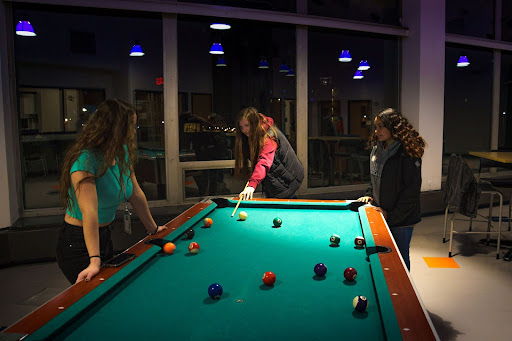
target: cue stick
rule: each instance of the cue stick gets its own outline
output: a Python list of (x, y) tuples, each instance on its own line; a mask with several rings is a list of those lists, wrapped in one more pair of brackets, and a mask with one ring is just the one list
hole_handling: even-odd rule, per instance
[[(231, 216), (232, 217), (234, 216), (239, 206), (242, 199), (241, 195), (236, 206)], [(247, 187), (249, 183), (249, 181), (248, 181), (245, 186), (244, 189), (244, 191)]]

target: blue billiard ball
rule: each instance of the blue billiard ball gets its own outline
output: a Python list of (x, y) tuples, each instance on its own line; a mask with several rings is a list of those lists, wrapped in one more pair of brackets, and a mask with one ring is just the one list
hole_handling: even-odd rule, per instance
[(317, 276), (321, 277), (325, 276), (325, 275), (327, 271), (327, 267), (322, 263), (318, 263), (314, 268), (314, 271)]
[(217, 283), (214, 283), (209, 286), (208, 291), (209, 296), (214, 299), (219, 299), (223, 292), (222, 286), (221, 285)]

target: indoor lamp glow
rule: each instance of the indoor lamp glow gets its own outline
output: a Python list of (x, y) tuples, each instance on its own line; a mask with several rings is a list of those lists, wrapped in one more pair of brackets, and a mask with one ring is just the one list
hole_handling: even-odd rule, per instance
[(370, 69), (370, 66), (367, 60), (361, 60), (360, 64), (359, 65), (358, 70), (364, 71)]
[(465, 67), (469, 65), (470, 64), (468, 59), (467, 56), (460, 56), (460, 57), (457, 63), (457, 67)]
[(129, 55), (135, 57), (145, 56), (143, 55), (146, 53), (144, 53), (140, 44), (136, 43), (135, 44), (132, 48)]
[(211, 48), (209, 53), (212, 54), (224, 54), (224, 52), (221, 44), (219, 43), (213, 43), (212, 47)]
[(339, 61), (342, 62), (350, 62), (352, 59), (351, 55), (349, 51), (350, 50), (342, 50), (342, 51), (339, 57)]
[(357, 70), (354, 75), (353, 78), (354, 79), (360, 79), (364, 78), (363, 72), (361, 70)]
[(34, 29), (30, 22), (25, 20), (21, 20), (17, 23), (16, 28), (16, 34), (22, 36), (36, 36)]

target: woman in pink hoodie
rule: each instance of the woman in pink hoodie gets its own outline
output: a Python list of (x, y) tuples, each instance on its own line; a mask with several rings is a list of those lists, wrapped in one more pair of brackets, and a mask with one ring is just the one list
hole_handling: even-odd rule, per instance
[(242, 109), (237, 120), (237, 126), (235, 146), (235, 176), (239, 178), (249, 177), (248, 186), (239, 194), (243, 200), (251, 200), (255, 189), (260, 183), (267, 198), (292, 198), (304, 179), (304, 168), (284, 134), (275, 126), (272, 118), (265, 116), (252, 106)]

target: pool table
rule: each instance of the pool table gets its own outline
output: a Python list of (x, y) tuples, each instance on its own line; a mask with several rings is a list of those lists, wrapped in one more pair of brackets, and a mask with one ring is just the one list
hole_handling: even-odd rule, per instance
[[(126, 251), (138, 255), (131, 262), (117, 268), (104, 268), (92, 281), (78, 283), (5, 330), (4, 334), (28, 335), (25, 340), (60, 339), (83, 340), (352, 340), (439, 340), (438, 336), (410, 278), (381, 214), (368, 206), (355, 207), (349, 202), (339, 201), (289, 200), (264, 199), (241, 202), (233, 216), (237, 200), (219, 199), (197, 203), (167, 224), (168, 229), (142, 240)], [(365, 296), (369, 303), (365, 312), (358, 312), (353, 307), (353, 298), (359, 295)], [(220, 299), (210, 298), (208, 288), (213, 283), (218, 283), (224, 288)], [(271, 270), (278, 280), (269, 287), (262, 282), (262, 275)], [(348, 266), (357, 269), (356, 281), (347, 281), (342, 274)], [(165, 254), (160, 245), (170, 240), (177, 246), (173, 254)], [(312, 271), (317, 263), (325, 263), (327, 274), (321, 278)], [(188, 246), (193, 241), (201, 245), (198, 254), (189, 253)], [(331, 234), (338, 234), (341, 240), (338, 247), (330, 245)], [(358, 248), (353, 241), (357, 236), (364, 236), (366, 244)], [(193, 229), (196, 235), (190, 240), (185, 237), (186, 229)], [(205, 227), (203, 221), (207, 216), (214, 221), (210, 228)], [(275, 217), (282, 218), (282, 225), (276, 228), (272, 222)], [(242, 210), (249, 216), (244, 220), (237, 218)]]

